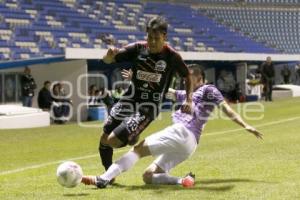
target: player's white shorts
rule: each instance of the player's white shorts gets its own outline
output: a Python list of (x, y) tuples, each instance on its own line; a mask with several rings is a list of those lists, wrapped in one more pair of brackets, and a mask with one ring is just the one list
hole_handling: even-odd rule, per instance
[(186, 127), (181, 124), (177, 123), (172, 125), (168, 127), (163, 130), (151, 135), (145, 139), (145, 142), (153, 156), (158, 158), (153, 162), (161, 168), (166, 172), (168, 172), (174, 167), (185, 160), (189, 158), (194, 152), (197, 146), (197, 142), (195, 137), (192, 132), (189, 131)]

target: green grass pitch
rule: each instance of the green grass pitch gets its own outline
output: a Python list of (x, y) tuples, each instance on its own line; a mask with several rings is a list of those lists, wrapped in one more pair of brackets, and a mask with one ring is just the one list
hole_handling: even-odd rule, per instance
[[(150, 200), (161, 199), (184, 200), (188, 199), (237, 200), (289, 200), (300, 199), (300, 98), (296, 98), (270, 103), (264, 103), (265, 109), (264, 118), (260, 120), (250, 120), (249, 123), (255, 126), (264, 133), (264, 140), (260, 141), (253, 136), (242, 130), (235, 124), (229, 120), (214, 119), (208, 123), (203, 134), (198, 148), (192, 157), (171, 171), (171, 175), (182, 176), (191, 171), (196, 174), (196, 187), (188, 189), (177, 186), (149, 186), (143, 184), (141, 176), (144, 170), (154, 158), (147, 158), (139, 161), (134, 168), (118, 177), (115, 186), (102, 190), (82, 185), (72, 189), (63, 188), (56, 181), (56, 169), (61, 160), (73, 160), (81, 165), (85, 174), (100, 174), (103, 170), (98, 155), (98, 142), (101, 131), (99, 128), (84, 128), (72, 123), (65, 125), (54, 125), (44, 128), (17, 130), (0, 130), (0, 200), (33, 199), (45, 200), (72, 199), (125, 199)], [(144, 137), (165, 127), (171, 123), (170, 113), (162, 113), (162, 120), (158, 120), (152, 123), (141, 136)], [(128, 150), (129, 148), (115, 150), (114, 159), (116, 159)]]

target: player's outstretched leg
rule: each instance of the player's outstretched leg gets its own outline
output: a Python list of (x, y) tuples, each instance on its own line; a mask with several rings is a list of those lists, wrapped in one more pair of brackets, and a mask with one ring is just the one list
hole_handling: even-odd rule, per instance
[(143, 175), (143, 181), (147, 184), (168, 184), (172, 185), (181, 184), (181, 179), (178, 177), (174, 177), (169, 175), (161, 168), (156, 164), (154, 163), (152, 163), (145, 171)]
[(133, 166), (134, 166), (137, 161), (141, 158), (146, 156), (151, 155), (149, 150), (147, 146), (145, 145), (144, 141), (142, 141), (136, 146), (131, 150), (125, 154), (118, 160), (110, 166), (108, 170), (103, 174), (99, 176), (83, 176), (82, 180), (82, 184), (83, 183), (87, 185), (95, 185), (99, 188), (104, 188), (108, 185), (111, 180), (123, 172), (127, 171), (128, 170)]
[(171, 176), (167, 173), (161, 168), (154, 163), (152, 163), (146, 170), (144, 174), (143, 175), (143, 179), (146, 184), (155, 184), (174, 185), (181, 185), (184, 187), (193, 187), (195, 183), (195, 175), (190, 172), (186, 176), (182, 178), (180, 177)]

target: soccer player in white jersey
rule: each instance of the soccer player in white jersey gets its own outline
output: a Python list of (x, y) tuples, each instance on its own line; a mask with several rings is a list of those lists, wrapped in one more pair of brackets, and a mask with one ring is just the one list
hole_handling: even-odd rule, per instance
[[(189, 66), (193, 81), (194, 89), (192, 98), (193, 106), (193, 114), (188, 114), (183, 112), (179, 108), (173, 115), (173, 124), (165, 129), (147, 137), (114, 163), (113, 163), (105, 173), (99, 176), (84, 176), (82, 180), (83, 184), (94, 185), (100, 188), (105, 188), (113, 178), (130, 169), (140, 158), (152, 155), (157, 159), (147, 168), (143, 175), (143, 179), (146, 184), (179, 184), (185, 187), (190, 187), (194, 185), (194, 175), (191, 173), (182, 178), (169, 175), (169, 171), (177, 165), (190, 157), (196, 149), (198, 143), (205, 124), (207, 123), (209, 115), (217, 105), (228, 117), (241, 126), (250, 133), (257, 137), (262, 139), (262, 134), (253, 127), (249, 125), (225, 102), (223, 97), (219, 90), (213, 85), (204, 85), (205, 74), (201, 66), (195, 64)], [(170, 93), (179, 101), (183, 103), (186, 99), (186, 95), (185, 91), (177, 90), (177, 91), (170, 89)]]

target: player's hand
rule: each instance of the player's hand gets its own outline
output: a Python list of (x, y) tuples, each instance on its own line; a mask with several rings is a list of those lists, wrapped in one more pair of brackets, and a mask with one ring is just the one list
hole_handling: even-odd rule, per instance
[(124, 79), (128, 81), (130, 81), (132, 78), (132, 73), (133, 73), (131, 69), (128, 70), (124, 69), (121, 71), (121, 74), (123, 78)]
[(171, 88), (169, 88), (167, 93), (165, 94), (165, 98), (171, 100), (175, 101), (176, 99), (175, 90)]
[(115, 60), (115, 56), (118, 54), (119, 50), (118, 48), (109, 48), (106, 55), (103, 57), (103, 61), (107, 64), (110, 64), (114, 62)]
[(254, 135), (259, 139), (263, 139), (263, 134), (261, 133), (253, 127), (249, 125), (248, 124), (245, 128), (246, 130)]
[(184, 102), (182, 106), (181, 105), (181, 110), (183, 113), (192, 114), (192, 102)]

